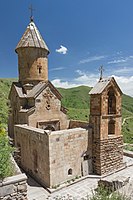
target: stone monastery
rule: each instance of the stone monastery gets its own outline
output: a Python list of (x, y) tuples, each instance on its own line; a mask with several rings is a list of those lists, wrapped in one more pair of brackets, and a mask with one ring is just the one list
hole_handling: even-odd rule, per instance
[(122, 93), (114, 78), (113, 77), (104, 79), (101, 77), (99, 81), (90, 92), (90, 116), (87, 122), (76, 121), (68, 119), (66, 113), (67, 111), (61, 104), (62, 95), (57, 90), (48, 79), (48, 58), (49, 50), (41, 35), (32, 19), (31, 20), (25, 32), (19, 42), (15, 50), (18, 55), (18, 62), (19, 78), (18, 82), (13, 82), (9, 96), (11, 110), (9, 114), (9, 135), (14, 141), (15, 146), (19, 148), (19, 163), (22, 168), (44, 186), (51, 188), (63, 183), (76, 177), (86, 176), (90, 174), (95, 174), (100, 175), (107, 174), (122, 167), (123, 165), (123, 141), (121, 133), (121, 97)]

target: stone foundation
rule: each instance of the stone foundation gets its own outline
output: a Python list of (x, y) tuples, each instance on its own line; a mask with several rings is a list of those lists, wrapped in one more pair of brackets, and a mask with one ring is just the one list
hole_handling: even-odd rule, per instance
[(109, 137), (108, 139), (102, 140), (98, 140), (93, 143), (93, 172), (96, 174), (101, 175), (109, 173), (122, 167), (123, 165), (123, 140), (122, 136), (118, 136), (120, 137)]

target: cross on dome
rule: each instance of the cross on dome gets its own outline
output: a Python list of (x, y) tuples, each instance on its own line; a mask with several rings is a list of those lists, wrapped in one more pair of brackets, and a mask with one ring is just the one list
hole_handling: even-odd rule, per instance
[(35, 10), (32, 5), (32, 3), (29, 8), (30, 12), (31, 12), (30, 19), (31, 23), (33, 20), (33, 11), (35, 11)]

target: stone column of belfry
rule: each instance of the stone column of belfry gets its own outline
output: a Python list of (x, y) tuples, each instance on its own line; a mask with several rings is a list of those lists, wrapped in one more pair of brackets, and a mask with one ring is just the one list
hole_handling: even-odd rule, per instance
[(48, 59), (47, 57), (49, 53), (49, 50), (47, 46), (32, 19), (18, 44), (15, 50), (18, 55), (18, 60), (19, 78), (19, 82), (21, 82), (23, 84), (30, 83), (35, 84), (41, 81), (47, 81), (48, 79)]

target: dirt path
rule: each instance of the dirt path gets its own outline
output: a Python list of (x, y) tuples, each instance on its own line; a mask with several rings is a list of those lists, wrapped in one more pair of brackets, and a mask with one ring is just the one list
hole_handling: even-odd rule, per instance
[(133, 117), (127, 117), (123, 119), (122, 126), (125, 124), (126, 120), (133, 118)]

